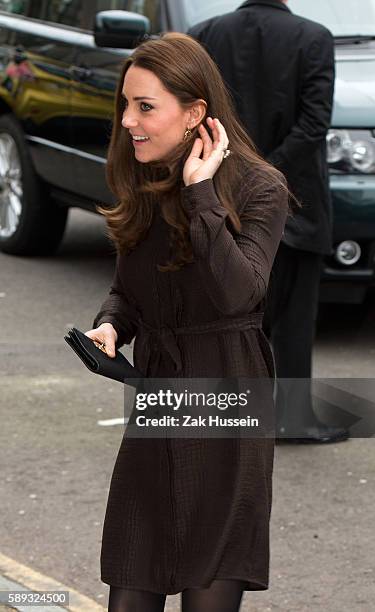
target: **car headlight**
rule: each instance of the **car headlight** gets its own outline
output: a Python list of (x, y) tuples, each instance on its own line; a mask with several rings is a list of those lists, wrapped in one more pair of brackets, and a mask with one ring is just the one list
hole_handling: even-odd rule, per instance
[(347, 173), (363, 173), (368, 174), (375, 173), (375, 138), (370, 130), (346, 130), (330, 129), (327, 135), (327, 160), (332, 171)]

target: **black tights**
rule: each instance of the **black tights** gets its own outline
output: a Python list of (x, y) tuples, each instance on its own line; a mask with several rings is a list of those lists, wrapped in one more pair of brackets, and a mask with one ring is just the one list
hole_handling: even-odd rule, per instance
[[(239, 610), (244, 588), (244, 583), (236, 580), (214, 580), (211, 584), (209, 588), (204, 589), (196, 588), (188, 588), (181, 592), (181, 612), (238, 612)], [(126, 589), (110, 586), (108, 612), (163, 612), (164, 610), (166, 595), (143, 591)]]

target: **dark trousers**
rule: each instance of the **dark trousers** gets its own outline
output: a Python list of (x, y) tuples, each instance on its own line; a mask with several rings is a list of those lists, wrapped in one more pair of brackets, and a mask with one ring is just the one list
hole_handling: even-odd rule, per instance
[(312, 353), (319, 299), (319, 285), (323, 255), (291, 248), (281, 243), (276, 256), (270, 280), (263, 326), (265, 332), (271, 342), (274, 354), (277, 377), (281, 380), (277, 387), (276, 404), (278, 427), (297, 434), (300, 430), (316, 422), (311, 399), (311, 387)]

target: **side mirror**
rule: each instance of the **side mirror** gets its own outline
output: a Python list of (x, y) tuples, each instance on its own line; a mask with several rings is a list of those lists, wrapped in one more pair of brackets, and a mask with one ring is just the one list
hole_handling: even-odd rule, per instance
[(125, 48), (129, 49), (133, 48), (145, 37), (150, 34), (150, 21), (146, 16), (131, 12), (119, 10), (100, 11), (95, 15), (94, 26), (94, 37), (97, 47)]

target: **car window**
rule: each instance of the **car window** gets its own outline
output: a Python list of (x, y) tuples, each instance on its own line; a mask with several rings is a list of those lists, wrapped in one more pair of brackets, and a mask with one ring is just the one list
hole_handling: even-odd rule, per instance
[(107, 10), (123, 10), (138, 13), (146, 16), (150, 20), (152, 33), (158, 33), (161, 31), (160, 14), (160, 0), (95, 0), (94, 5), (95, 3), (96, 12)]
[(64, 23), (68, 25), (77, 25), (78, 23), (74, 17), (77, 16), (77, 7), (79, 12), (82, 2), (74, 0), (0, 0), (0, 11), (5, 11), (12, 14), (16, 14), (42, 20), (47, 20), (59, 23)]
[(49, 0), (46, 6), (46, 11), (44, 17), (45, 20), (74, 27), (80, 27), (82, 22), (83, 8), (83, 0)]
[(0, 10), (15, 14), (28, 15), (30, 0), (0, 0)]

